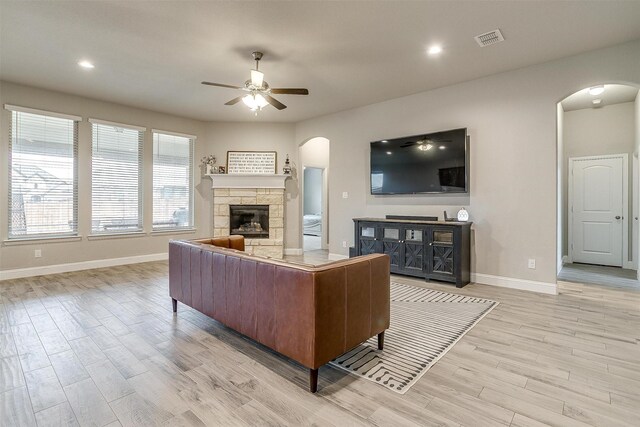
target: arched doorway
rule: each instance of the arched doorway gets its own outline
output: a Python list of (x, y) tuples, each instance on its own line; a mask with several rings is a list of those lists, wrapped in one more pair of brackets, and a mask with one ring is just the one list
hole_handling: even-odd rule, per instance
[(327, 251), (329, 240), (329, 196), (328, 198), (330, 159), (330, 143), (328, 139), (323, 137), (314, 137), (303, 142), (299, 148), (299, 156), (301, 169), (300, 176), (301, 204), (300, 209), (302, 213), (301, 218), (301, 244), (304, 252)]
[(638, 204), (640, 197), (640, 184), (638, 170), (638, 153), (640, 149), (640, 97), (637, 86), (628, 84), (600, 83), (580, 90), (562, 99), (557, 105), (558, 172), (557, 178), (558, 208), (557, 241), (558, 279), (609, 286), (640, 288), (638, 280), (638, 244), (640, 240), (640, 229), (638, 221)]

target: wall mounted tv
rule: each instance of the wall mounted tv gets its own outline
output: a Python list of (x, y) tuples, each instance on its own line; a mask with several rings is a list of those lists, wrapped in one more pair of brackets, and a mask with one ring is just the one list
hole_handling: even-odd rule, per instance
[(371, 142), (370, 165), (371, 177), (371, 194), (376, 195), (433, 193), (464, 193), (468, 191), (468, 170), (467, 137), (466, 128)]

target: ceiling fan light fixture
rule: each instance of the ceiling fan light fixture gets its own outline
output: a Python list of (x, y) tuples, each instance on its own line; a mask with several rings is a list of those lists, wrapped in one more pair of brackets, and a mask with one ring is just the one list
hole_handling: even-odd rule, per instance
[(253, 111), (260, 110), (269, 104), (267, 101), (261, 94), (248, 94), (242, 98), (243, 103)]
[(263, 73), (256, 69), (252, 69), (251, 72), (251, 81), (252, 85), (260, 89), (263, 85), (264, 79), (264, 73)]
[(256, 94), (255, 96), (255, 100), (257, 104), (258, 108), (262, 109), (263, 108), (269, 104), (265, 98), (260, 94)]

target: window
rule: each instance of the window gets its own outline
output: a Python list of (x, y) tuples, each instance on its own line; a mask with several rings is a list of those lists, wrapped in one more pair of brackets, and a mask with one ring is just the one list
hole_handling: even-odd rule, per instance
[(164, 230), (193, 227), (193, 154), (195, 137), (187, 135), (182, 135), (154, 130), (153, 137), (153, 230)]
[(6, 108), (12, 112), (10, 127), (9, 154), (9, 204), (8, 239), (69, 236), (77, 235), (77, 159), (78, 133), (77, 122), (82, 118), (6, 105)]
[(92, 223), (91, 228), (92, 234), (107, 234), (137, 232), (143, 231), (142, 200), (142, 160), (144, 128), (90, 119), (92, 126), (92, 162), (91, 166), (92, 188)]

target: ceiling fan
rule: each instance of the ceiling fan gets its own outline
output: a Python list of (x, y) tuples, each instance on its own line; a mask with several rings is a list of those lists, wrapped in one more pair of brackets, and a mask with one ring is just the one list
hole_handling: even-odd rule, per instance
[(271, 88), (264, 79), (264, 74), (259, 69), (259, 61), (263, 58), (263, 53), (256, 51), (251, 54), (256, 62), (256, 68), (251, 70), (251, 78), (244, 83), (244, 86), (237, 86), (203, 81), (202, 84), (212, 86), (241, 90), (247, 93), (230, 100), (224, 105), (234, 105), (242, 100), (245, 105), (257, 113), (269, 104), (280, 110), (282, 110), (288, 107), (270, 95), (275, 94), (300, 95), (308, 95), (309, 91), (304, 88)]

